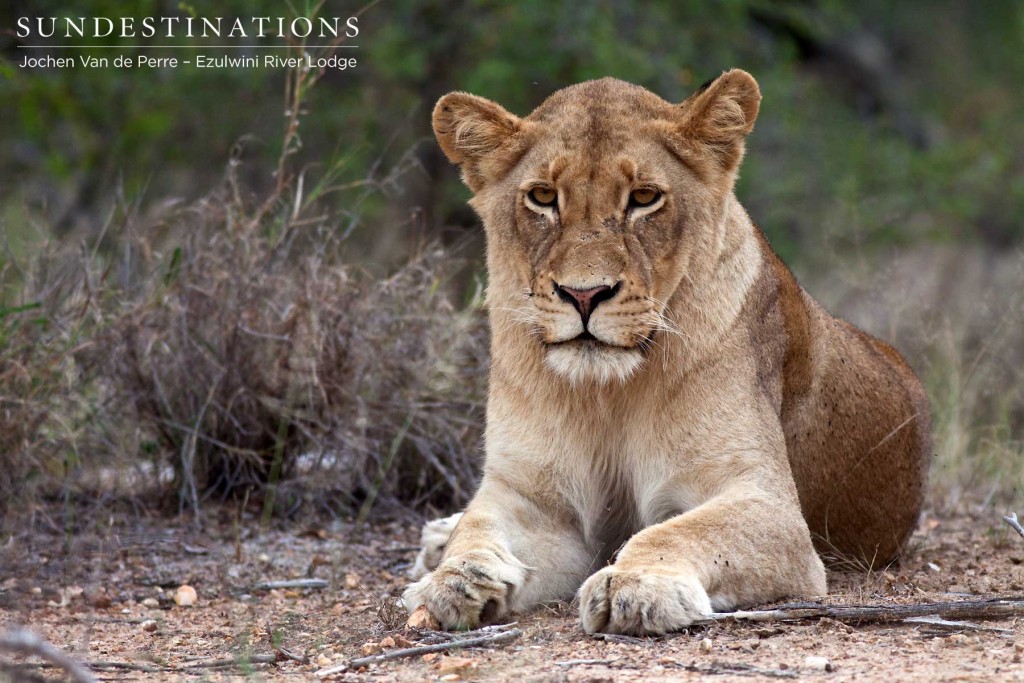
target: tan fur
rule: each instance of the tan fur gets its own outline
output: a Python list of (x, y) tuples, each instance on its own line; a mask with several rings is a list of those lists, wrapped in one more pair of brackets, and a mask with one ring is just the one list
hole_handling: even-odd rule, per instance
[[(735, 69), (676, 106), (641, 88), (609, 78), (560, 90), (523, 120), (484, 99), (458, 92), (442, 97), (434, 112), (435, 131), (444, 153), (461, 168), (487, 233), (488, 301), (493, 338), (484, 475), (479, 490), (446, 542), (431, 528), (430, 573), (405, 590), (409, 610), (424, 603), (445, 628), (468, 628), (544, 601), (579, 596), (582, 624), (589, 632), (662, 633), (682, 628), (705, 613), (789, 597), (825, 594), (825, 570), (814, 548), (878, 565), (898, 555), (914, 525), (921, 503), (929, 451), (929, 412), (920, 384), (896, 351), (826, 312), (803, 291), (734, 197), (733, 184), (761, 99), (755, 80)], [(593, 309), (587, 327), (566, 292), (611, 286), (613, 295)], [(656, 187), (662, 198), (652, 207), (629, 207), (631, 191)], [(538, 185), (557, 190), (557, 206), (539, 206), (528, 195)], [(594, 340), (576, 339), (586, 329)]]

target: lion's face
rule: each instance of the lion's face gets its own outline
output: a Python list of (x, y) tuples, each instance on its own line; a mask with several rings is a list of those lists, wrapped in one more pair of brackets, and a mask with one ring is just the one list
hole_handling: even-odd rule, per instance
[[(491, 102), (457, 92), (442, 99), (435, 110), (435, 130), (446, 154), (462, 166), (464, 179), (476, 193), (472, 203), (483, 218), (488, 232), (492, 316), (510, 316), (512, 333), (527, 336), (543, 348), (546, 367), (571, 380), (625, 381), (643, 365), (645, 356), (663, 333), (680, 333), (666, 314), (667, 305), (685, 286), (695, 257), (711, 238), (742, 153), (742, 137), (752, 124), (759, 97), (754, 80), (729, 73), (681, 104), (673, 106), (641, 88), (610, 79), (585, 83), (557, 92), (525, 119), (518, 119)], [(737, 131), (727, 145), (708, 137), (709, 117), (717, 130), (726, 125)]]

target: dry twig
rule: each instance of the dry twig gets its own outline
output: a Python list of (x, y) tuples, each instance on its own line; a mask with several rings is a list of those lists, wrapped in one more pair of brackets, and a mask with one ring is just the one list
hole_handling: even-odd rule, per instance
[(705, 675), (719, 675), (728, 674), (761, 676), (773, 678), (782, 678), (791, 679), (800, 677), (797, 672), (789, 670), (762, 668), (738, 662), (714, 661), (707, 665), (699, 665), (695, 663), (679, 666), (684, 670)]
[(351, 668), (355, 668), (385, 661), (435, 652), (439, 652), (462, 648), (494, 645), (518, 638), (524, 633), (516, 627), (510, 630), (496, 632), (471, 638), (458, 639), (446, 642), (393, 650), (381, 654), (358, 658), (354, 659), (347, 663), (317, 671), (315, 675), (321, 678), (341, 673)]
[(275, 654), (263, 655), (255, 654), (237, 658), (230, 658), (206, 660), (185, 664), (173, 668), (180, 671), (198, 669), (211, 669), (231, 667), (241, 665), (266, 664), (275, 663), (279, 657)]
[(1019, 523), (1018, 518), (1015, 512), (1011, 512), (1008, 516), (1003, 516), (1003, 520), (1008, 524), (1024, 539), (1024, 527)]
[(988, 619), (1024, 616), (1024, 599), (993, 599), (989, 600), (926, 603), (899, 605), (824, 605), (816, 603), (801, 603), (781, 606), (775, 609), (713, 613), (694, 625), (705, 625), (725, 620), (765, 622), (776, 621), (795, 621), (828, 617), (844, 623), (859, 623), (898, 622), (913, 617), (938, 617), (944, 619)]
[(1012, 629), (975, 624), (970, 622), (947, 620), (931, 614), (930, 616), (910, 617), (903, 620), (905, 623), (935, 627), (939, 629), (945, 629), (949, 631), (958, 631), (967, 630), (984, 631), (1004, 633), (1012, 633)]
[(328, 587), (328, 582), (323, 579), (295, 579), (293, 580), (285, 580), (271, 581), (255, 584), (251, 590), (297, 589), (320, 589)]
[(88, 662), (89, 668), (102, 670), (111, 669), (131, 671), (136, 671), (146, 673), (160, 673), (172, 670), (172, 667), (160, 666), (130, 662), (98, 660)]
[(298, 662), (302, 664), (309, 664), (310, 662), (309, 658), (301, 654), (285, 648), (276, 648), (275, 652), (279, 657), (281, 659), (286, 659)]
[(74, 683), (95, 683), (96, 679), (89, 670), (79, 662), (63, 651), (50, 644), (32, 632), (20, 629), (7, 632), (0, 637), (0, 649), (27, 655), (37, 656), (50, 661), (67, 671)]

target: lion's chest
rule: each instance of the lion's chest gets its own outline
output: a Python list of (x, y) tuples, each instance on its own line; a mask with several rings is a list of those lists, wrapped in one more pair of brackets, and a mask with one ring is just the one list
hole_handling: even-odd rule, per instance
[[(675, 447), (667, 445), (665, 436), (657, 447), (640, 438), (630, 439), (607, 439), (603, 447), (596, 447), (589, 453), (577, 453), (563, 461), (560, 486), (563, 499), (578, 521), (586, 545), (602, 563), (606, 561), (636, 532), (691, 509), (699, 502), (680, 465), (686, 458), (687, 444), (677, 441)], [(627, 428), (621, 435), (630, 434)]]

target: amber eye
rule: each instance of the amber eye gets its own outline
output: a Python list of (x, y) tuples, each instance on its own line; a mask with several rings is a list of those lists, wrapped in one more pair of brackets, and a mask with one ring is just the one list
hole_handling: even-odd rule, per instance
[(633, 191), (630, 196), (630, 204), (634, 207), (644, 207), (649, 206), (657, 201), (661, 197), (661, 193), (652, 188), (641, 188)]
[(535, 204), (546, 207), (550, 206), (554, 206), (557, 200), (557, 192), (551, 188), (542, 186), (538, 186), (529, 191), (528, 196)]

